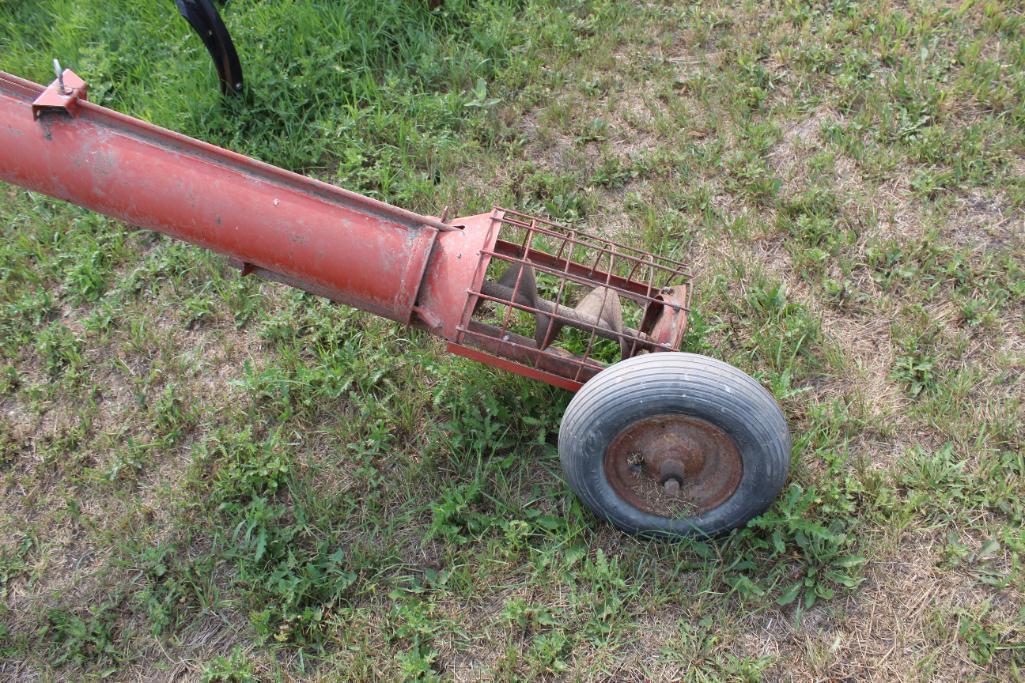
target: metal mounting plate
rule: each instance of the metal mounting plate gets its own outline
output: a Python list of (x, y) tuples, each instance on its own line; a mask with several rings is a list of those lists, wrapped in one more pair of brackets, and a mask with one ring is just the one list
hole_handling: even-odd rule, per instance
[(73, 116), (77, 113), (78, 101), (87, 99), (87, 84), (70, 69), (64, 69), (58, 78), (53, 81), (34, 101), (32, 105), (33, 118), (38, 119), (45, 111), (62, 111)]

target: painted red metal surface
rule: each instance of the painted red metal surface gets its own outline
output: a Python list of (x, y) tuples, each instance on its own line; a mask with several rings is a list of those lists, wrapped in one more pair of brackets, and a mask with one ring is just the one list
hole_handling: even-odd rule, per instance
[(464, 315), (464, 305), (473, 290), (479, 289), (484, 277), (486, 266), (481, 264), (481, 254), (493, 245), (497, 235), (495, 213), (486, 213), (454, 220), (460, 229), (441, 232), (436, 239), (421, 290), (416, 311), (419, 324), (433, 333), (450, 340), (457, 340), (459, 327)]
[(450, 342), (447, 346), (449, 352), (495, 367), (568, 390), (574, 392), (580, 389), (582, 382), (532, 366), (526, 358), (520, 361), (509, 360), (472, 347)]
[(87, 100), (87, 84), (71, 70), (63, 70), (59, 78), (55, 79), (32, 104), (33, 116), (37, 119), (46, 112), (56, 110), (72, 115), (77, 114), (78, 102)]
[(408, 323), (435, 238), (446, 226), (438, 221), (289, 172), (86, 102), (78, 100), (74, 118), (61, 111), (44, 111), (37, 121), (31, 105), (45, 92), (41, 86), (0, 73), (0, 180), (60, 198), (143, 228), (156, 230), (217, 251), (285, 282), (397, 321)]
[(686, 326), (691, 289), (682, 263), (520, 213), (501, 209), (449, 221), (421, 215), (275, 167), (86, 102), (86, 86), (74, 73), (67, 71), (47, 88), (0, 72), (0, 179), (226, 254), (245, 274), (256, 274), (404, 323), (421, 327), (448, 340), (451, 352), (574, 391), (606, 366), (611, 347), (624, 358), (641, 353), (679, 349)]

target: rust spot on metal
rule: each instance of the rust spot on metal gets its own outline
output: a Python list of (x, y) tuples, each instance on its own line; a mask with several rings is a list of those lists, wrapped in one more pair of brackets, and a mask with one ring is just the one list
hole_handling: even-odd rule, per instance
[(733, 441), (723, 430), (700, 418), (677, 414), (664, 414), (638, 420), (622, 430), (608, 447), (604, 460), (605, 473), (610, 485), (620, 497), (644, 512), (670, 518), (697, 516), (722, 504), (734, 493), (741, 480), (743, 467), (739, 452)]

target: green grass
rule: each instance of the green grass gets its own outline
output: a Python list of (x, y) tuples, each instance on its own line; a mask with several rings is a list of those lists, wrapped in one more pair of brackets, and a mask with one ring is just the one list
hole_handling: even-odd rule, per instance
[(659, 544), (625, 537), (585, 513), (562, 481), (554, 443), (566, 393), (445, 355), (437, 340), (274, 284), (241, 279), (218, 257), (15, 188), (0, 192), (0, 670), (5, 677), (134, 679), (182, 673), (201, 680), (378, 679), (758, 680), (843, 678), (1021, 680), (1025, 663), (1025, 460), (1025, 47), (1025, 16), (1014, 2), (635, 3), (606, 0), (447, 1), (436, 11), (415, 0), (369, 3), (233, 2), (223, 12), (244, 61), (246, 97), (222, 101), (206, 52), (170, 3), (42, 1), (0, 6), (0, 69), (48, 83), (53, 56), (85, 78), (94, 101), (217, 144), (420, 211), (470, 215), (496, 203), (552, 216), (693, 263), (697, 292), (687, 347), (737, 364), (774, 391), (796, 437), (791, 480), (769, 513), (722, 540)]

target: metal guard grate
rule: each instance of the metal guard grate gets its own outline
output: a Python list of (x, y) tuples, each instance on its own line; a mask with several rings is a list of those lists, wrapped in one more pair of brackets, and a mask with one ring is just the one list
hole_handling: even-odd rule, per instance
[(692, 291), (690, 277), (683, 263), (516, 211), (496, 208), (492, 215), (491, 234), (486, 243), (494, 246), (481, 252), (473, 282), (481, 285), (468, 291), (457, 342), (581, 384), (612, 362), (643, 353), (679, 350), (686, 327)]

